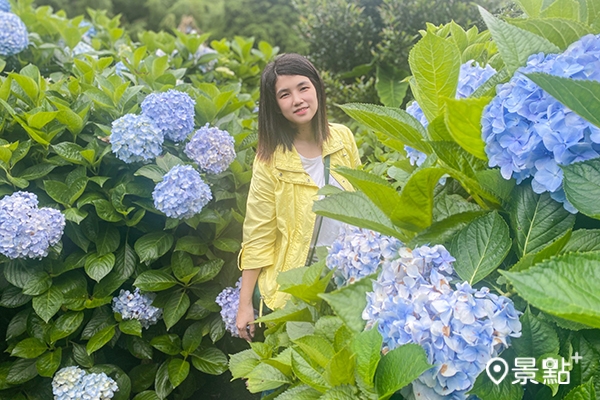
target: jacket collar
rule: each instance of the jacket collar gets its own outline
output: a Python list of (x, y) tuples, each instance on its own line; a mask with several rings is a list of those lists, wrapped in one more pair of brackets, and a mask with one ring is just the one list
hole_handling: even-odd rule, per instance
[[(285, 151), (281, 146), (274, 154), (273, 161), (276, 169), (297, 172), (305, 172), (299, 155), (296, 149), (292, 146), (292, 151)], [(332, 134), (327, 141), (323, 143), (322, 157), (332, 154), (344, 148), (342, 140), (338, 137), (332, 137)]]

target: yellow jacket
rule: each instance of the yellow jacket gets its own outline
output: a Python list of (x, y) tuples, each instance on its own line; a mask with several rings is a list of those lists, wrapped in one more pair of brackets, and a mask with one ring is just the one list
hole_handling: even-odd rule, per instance
[[(253, 165), (253, 174), (248, 195), (246, 214), (243, 229), (243, 243), (238, 259), (238, 268), (243, 269), (262, 268), (258, 281), (259, 289), (267, 306), (272, 309), (281, 308), (288, 299), (288, 295), (278, 291), (277, 276), (280, 272), (303, 266), (307, 258), (316, 217), (312, 209), (313, 203), (317, 198), (318, 187), (305, 171), (295, 147), (290, 151), (285, 151), (279, 148), (268, 163), (256, 160)], [(330, 162), (332, 169), (338, 165), (354, 168), (361, 163), (353, 134), (347, 127), (337, 124), (330, 124), (330, 137), (323, 145), (322, 156), (330, 155)], [(331, 174), (345, 190), (353, 190), (351, 184), (344, 178), (332, 170)]]

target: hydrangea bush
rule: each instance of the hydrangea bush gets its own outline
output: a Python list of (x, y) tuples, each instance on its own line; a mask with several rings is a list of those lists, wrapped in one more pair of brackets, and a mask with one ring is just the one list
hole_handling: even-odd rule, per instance
[[(239, 276), (236, 260), (255, 145), (256, 116), (252, 111), (258, 99), (255, 83), (262, 68), (278, 51), (269, 45), (244, 38), (210, 42), (208, 36), (195, 34), (143, 33), (137, 43), (120, 26), (119, 17), (109, 18), (105, 11), (89, 10), (85, 20), (80, 16), (70, 19), (48, 7), (33, 8), (31, 2), (21, 1), (11, 14), (1, 12), (0, 53), (0, 268), (0, 307), (4, 321), (0, 325), (0, 399), (53, 398), (70, 399), (183, 399), (215, 395), (225, 387), (233, 397), (244, 387), (229, 383), (226, 354), (245, 346), (227, 334), (215, 298), (222, 289), (233, 285)], [(229, 136), (219, 139), (225, 147), (209, 157), (206, 171), (184, 153), (189, 136), (206, 125)], [(212, 49), (211, 54), (194, 58), (201, 44)], [(199, 66), (214, 62), (213, 68), (202, 73)], [(73, 56), (70, 49), (84, 48), (84, 53)], [(219, 177), (208, 171), (219, 169)]]

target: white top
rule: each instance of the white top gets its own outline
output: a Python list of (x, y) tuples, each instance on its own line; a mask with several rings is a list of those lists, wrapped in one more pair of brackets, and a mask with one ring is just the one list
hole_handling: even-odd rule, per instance
[[(322, 216), (323, 220), (317, 242), (315, 247), (324, 246), (331, 246), (340, 233), (340, 229), (344, 224), (343, 222)], [(314, 158), (307, 158), (300, 155), (300, 158), (304, 169), (319, 188), (325, 187), (324, 164), (322, 156), (318, 156)], [(338, 188), (343, 189), (341, 186), (330, 173), (329, 184)], [(313, 240), (318, 228), (318, 223), (316, 223), (313, 233)]]

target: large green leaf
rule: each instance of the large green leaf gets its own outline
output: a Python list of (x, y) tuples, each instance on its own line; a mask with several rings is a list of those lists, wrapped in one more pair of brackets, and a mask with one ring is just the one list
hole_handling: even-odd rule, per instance
[(388, 352), (382, 358), (378, 365), (375, 377), (375, 385), (380, 399), (388, 399), (397, 391), (401, 389), (410, 383), (431, 367), (427, 361), (427, 357), (423, 348), (416, 344), (406, 344)]
[(291, 379), (276, 368), (266, 363), (261, 363), (252, 370), (247, 376), (247, 389), (252, 393), (258, 393), (264, 391), (275, 389), (283, 385), (291, 383)]
[(528, 307), (524, 314), (519, 318), (522, 325), (521, 336), (517, 338), (512, 339), (511, 343), (516, 353), (519, 357), (530, 357), (539, 358), (545, 354), (558, 354), (559, 348), (559, 341), (558, 336), (552, 325), (532, 314)]
[[(512, 384), (513, 378), (513, 374), (509, 373), (502, 381), (498, 383), (491, 380), (487, 373), (483, 372), (478, 375), (472, 388), (468, 393), (475, 395), (482, 400), (523, 400), (523, 385), (517, 384)], [(514, 365), (514, 353), (512, 349), (508, 349), (499, 356), (506, 361), (508, 365)]]
[(375, 86), (381, 103), (389, 107), (400, 107), (406, 94), (408, 87), (408, 82), (402, 80), (406, 75), (403, 71), (395, 70), (397, 69), (381, 66), (377, 66), (376, 81)]
[(53, 343), (60, 339), (64, 338), (68, 336), (77, 330), (82, 323), (84, 318), (83, 312), (78, 312), (70, 311), (60, 316), (55, 322), (50, 331), (50, 341)]
[(586, 161), (575, 163), (562, 167), (564, 175), (563, 180), (563, 187), (567, 198), (575, 208), (584, 214), (596, 219), (600, 219), (600, 204), (598, 201), (600, 194), (600, 159), (592, 159)]
[(456, 235), (450, 247), (450, 253), (457, 259), (453, 266), (461, 279), (466, 280), (472, 285), (480, 281), (496, 269), (502, 262), (511, 248), (511, 242), (508, 226), (502, 217), (496, 212), (492, 212), (471, 222)]
[(383, 339), (376, 326), (368, 330), (361, 332), (355, 336), (351, 347), (356, 355), (356, 373), (362, 384), (370, 389), (374, 389), (374, 376), (381, 357), (381, 348)]
[(39, 317), (40, 316), (46, 323), (57, 313), (60, 308), (62, 304), (64, 299), (63, 294), (58, 287), (52, 286), (44, 293), (33, 298), (32, 302), (33, 308)]
[(376, 205), (387, 215), (391, 215), (396, 206), (401, 200), (399, 193), (384, 179), (378, 175), (361, 170), (357, 170), (345, 167), (339, 167), (334, 170), (346, 178), (353, 186), (361, 191)]
[(510, 205), (510, 221), (514, 236), (518, 256), (522, 257), (530, 253), (536, 253), (561, 236), (574, 225), (575, 217), (564, 209), (563, 205), (553, 200), (548, 193), (538, 194), (534, 193), (529, 185), (520, 185), (515, 188)]
[(513, 72), (520, 67), (525, 65), (529, 55), (541, 52), (546, 53), (559, 53), (560, 49), (548, 40), (533, 33), (503, 21), (495, 17), (483, 8), (479, 7), (480, 12), (498, 48), (498, 50), (510, 72)]
[(580, 229), (573, 231), (571, 236), (569, 240), (561, 250), (561, 253), (577, 252), (600, 251), (600, 230), (596, 229)]
[(570, 109), (595, 125), (600, 127), (600, 82), (592, 80), (577, 80), (550, 75), (542, 73), (528, 73), (526, 76)]
[(164, 307), (164, 312), (163, 317), (166, 326), (168, 330), (176, 324), (183, 316), (189, 307), (190, 303), (189, 296), (183, 291), (174, 291), (169, 298), (166, 303)]
[(541, 18), (556, 18), (560, 17), (570, 19), (575, 21), (579, 20), (580, 13), (579, 8), (580, 8), (580, 4), (578, 0), (555, 0), (546, 6), (548, 7), (543, 8), (540, 14)]
[(89, 253), (86, 259), (84, 268), (87, 275), (94, 280), (98, 282), (111, 272), (114, 267), (115, 263), (115, 255), (111, 253), (100, 255), (97, 253)]
[(134, 286), (139, 288), (144, 291), (160, 291), (168, 289), (179, 283), (172, 275), (171, 275), (163, 271), (155, 270), (148, 270), (141, 273), (134, 282)]
[(324, 378), (322, 372), (318, 371), (314, 368), (311, 365), (295, 348), (292, 352), (292, 369), (297, 378), (302, 382), (321, 392), (325, 392), (330, 387)]
[(444, 171), (438, 168), (424, 168), (416, 171), (405, 184), (401, 192), (401, 202), (398, 203), (391, 217), (394, 224), (401, 228), (416, 232), (428, 227), (433, 222), (432, 215), (433, 205), (434, 199), (433, 194), (433, 190), (444, 173)]
[(332, 358), (335, 352), (332, 344), (325, 338), (319, 335), (305, 335), (294, 340), (294, 343), (312, 360), (322, 367), (326, 366)]
[(350, 103), (339, 107), (352, 118), (366, 125), (375, 131), (383, 133), (389, 137), (412, 147), (426, 153), (430, 153), (430, 150), (424, 141), (427, 137), (427, 133), (419, 121), (404, 111), (400, 109), (369, 104)]
[(325, 262), (323, 260), (309, 267), (301, 267), (282, 272), (277, 276), (277, 281), (280, 286), (279, 290), (283, 292), (289, 293), (298, 298), (310, 304), (315, 304), (320, 299), (318, 294), (324, 293), (329, 283), (334, 271), (330, 271), (323, 276), (321, 275), (325, 269)]
[(589, 252), (587, 253), (570, 253), (546, 260), (522, 272), (501, 272), (509, 280), (521, 297), (537, 308), (550, 314), (569, 320), (582, 323), (600, 329), (600, 252)]
[(409, 242), (409, 247), (413, 247), (425, 244), (434, 243), (444, 243), (448, 242), (461, 230), (473, 220), (486, 214), (486, 211), (469, 211), (452, 215), (431, 225), (431, 226), (422, 231)]
[(180, 358), (174, 358), (169, 361), (168, 367), (168, 371), (169, 379), (174, 387), (178, 386), (188, 377), (190, 369), (190, 363)]
[(157, 336), (151, 339), (150, 343), (153, 347), (166, 354), (171, 355), (176, 355), (180, 353), (182, 349), (181, 346), (181, 340), (179, 336), (175, 334), (167, 334), (163, 335)]
[(519, 5), (519, 6), (525, 13), (529, 18), (534, 18), (539, 16), (543, 6), (545, 0), (515, 0), (515, 3)]
[(562, 50), (566, 49), (569, 45), (577, 40), (586, 34), (593, 33), (591, 28), (585, 25), (575, 21), (562, 18), (546, 18), (542, 19), (512, 19), (508, 21), (511, 24), (545, 38), (557, 46)]
[(487, 97), (481, 97), (479, 98), (453, 99), (446, 99), (446, 106), (445, 121), (449, 131), (456, 142), (465, 150), (471, 154), (482, 160), (487, 160), (487, 156), (484, 149), (485, 144), (482, 138), (481, 129), (481, 118), (484, 107), (488, 104), (491, 99)]
[(97, 253), (101, 256), (110, 253), (115, 252), (119, 248), (120, 242), (120, 235), (118, 229), (111, 225), (106, 225), (99, 231), (98, 236), (96, 240), (96, 249)]
[(116, 332), (116, 325), (111, 325), (99, 330), (93, 335), (88, 342), (86, 346), (86, 350), (89, 355), (100, 349), (105, 345), (112, 339)]
[(366, 292), (372, 291), (372, 283), (370, 277), (365, 277), (357, 282), (328, 293), (319, 294), (331, 307), (350, 329), (355, 332), (361, 332), (364, 328), (365, 322), (362, 318), (362, 312), (367, 305)]
[(445, 106), (445, 98), (454, 98), (458, 81), (461, 58), (460, 51), (453, 41), (445, 39), (429, 32), (418, 42), (414, 45), (409, 54), (409, 64), (414, 78), (411, 82), (412, 92), (423, 111), (428, 121), (433, 121), (437, 116), (442, 114)]
[(377, 231), (390, 236), (396, 237), (402, 240), (405, 236), (394, 225), (388, 216), (387, 216), (364, 194), (360, 192), (341, 192), (327, 197), (314, 203), (313, 210), (316, 214), (335, 219), (352, 225)]
[(51, 378), (59, 367), (61, 362), (62, 356), (62, 347), (58, 347), (53, 351), (49, 351), (39, 357), (36, 361), (36, 368), (40, 376)]
[(48, 348), (44, 342), (39, 339), (35, 338), (28, 338), (21, 341), (14, 346), (11, 352), (11, 356), (15, 357), (31, 359), (29, 358), (36, 358), (45, 352)]
[(597, 399), (596, 395), (596, 391), (593, 384), (593, 380), (591, 379), (586, 383), (576, 387), (569, 392), (564, 398), (564, 400), (595, 400)]
[(140, 259), (140, 262), (144, 262), (149, 263), (157, 259), (168, 252), (172, 247), (174, 240), (174, 236), (166, 232), (156, 231), (147, 234), (138, 239), (134, 244), (134, 248)]
[(191, 353), (192, 359), (192, 363), (197, 370), (212, 375), (219, 375), (227, 370), (227, 356), (220, 350), (215, 347), (208, 347), (196, 350), (194, 353)]

